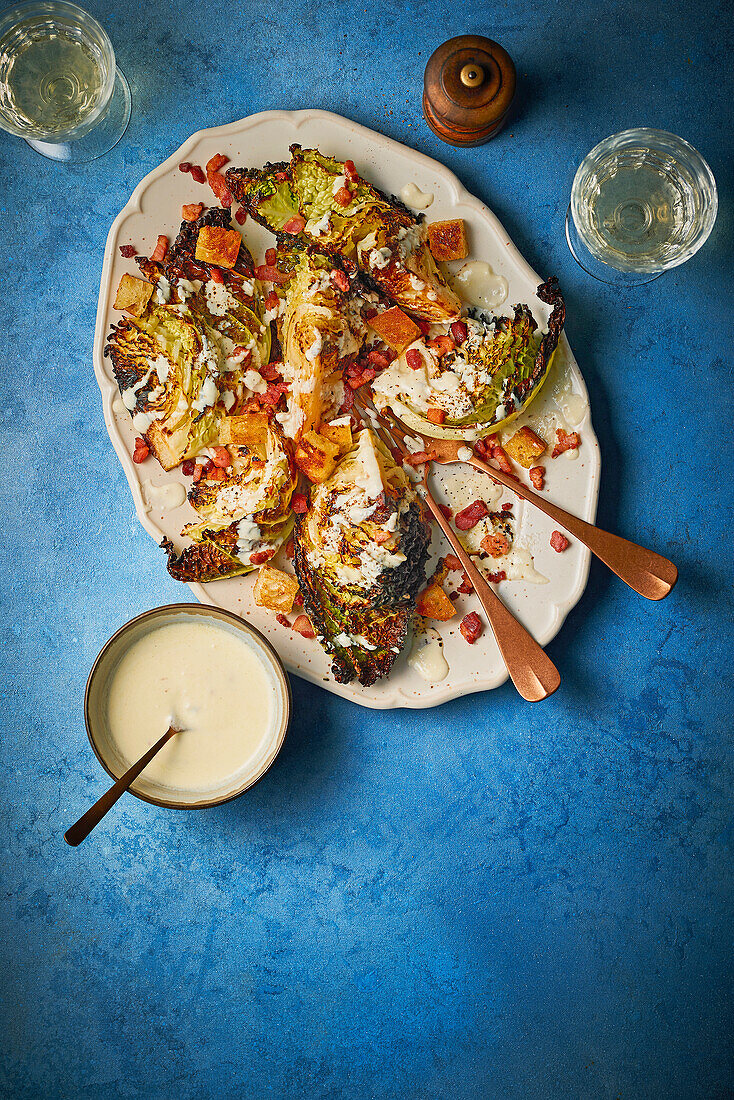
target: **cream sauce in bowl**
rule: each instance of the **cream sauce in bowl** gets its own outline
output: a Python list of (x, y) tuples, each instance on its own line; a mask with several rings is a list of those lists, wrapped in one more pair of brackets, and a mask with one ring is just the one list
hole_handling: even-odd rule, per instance
[(162, 736), (170, 724), (182, 728), (149, 763), (130, 789), (139, 796), (159, 804), (187, 807), (225, 801), (251, 786), (267, 770), (282, 744), (290, 710), (289, 687), (278, 658), (259, 633), (237, 617), (198, 605), (175, 605), (142, 615), (118, 632), (102, 651), (92, 671), (87, 690), (86, 713), (89, 736), (98, 758), (112, 775), (119, 776)]

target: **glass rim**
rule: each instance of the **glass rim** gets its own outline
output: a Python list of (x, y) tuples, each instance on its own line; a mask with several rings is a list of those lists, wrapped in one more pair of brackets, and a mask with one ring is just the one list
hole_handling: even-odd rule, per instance
[[(672, 132), (657, 128), (637, 127), (620, 131), (601, 140), (586, 155), (578, 166), (572, 183), (570, 203), (571, 215), (575, 229), (584, 245), (595, 259), (618, 271), (658, 274), (687, 262), (706, 242), (714, 226), (718, 211), (718, 191), (712, 169), (698, 149), (685, 139)], [(589, 239), (584, 230), (579, 208), (579, 193), (581, 181), (590, 171), (600, 156), (610, 151), (621, 150), (641, 142), (646, 143), (652, 149), (674, 151), (687, 165), (703, 176), (710, 192), (710, 202), (706, 211), (706, 217), (696, 234), (680, 253), (664, 263), (638, 265), (621, 265), (613, 261), (608, 252)]]
[(56, 14), (72, 16), (97, 35), (108, 62), (105, 84), (96, 107), (89, 114), (80, 125), (61, 134), (57, 131), (29, 132), (8, 121), (4, 112), (0, 107), (0, 128), (21, 138), (43, 141), (71, 141), (83, 136), (95, 126), (108, 107), (114, 91), (116, 72), (116, 59), (113, 45), (105, 29), (92, 14), (71, 0), (24, 0), (0, 13), (0, 39), (32, 14), (52, 16)]

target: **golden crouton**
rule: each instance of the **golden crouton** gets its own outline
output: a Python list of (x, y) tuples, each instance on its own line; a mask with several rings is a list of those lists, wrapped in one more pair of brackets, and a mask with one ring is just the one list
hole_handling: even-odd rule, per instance
[(524, 426), (517, 430), (504, 444), (504, 450), (508, 455), (522, 466), (527, 469), (535, 465), (537, 458), (546, 451), (546, 443), (531, 429)]
[(260, 570), (253, 591), (255, 601), (257, 605), (282, 614), (288, 614), (292, 609), (295, 598), (299, 590), (299, 585), (296, 577), (266, 564)]
[(464, 259), (468, 254), (468, 246), (463, 218), (432, 223), (428, 225), (428, 237), (430, 251), (436, 261), (446, 261)]
[(454, 605), (440, 584), (434, 582), (419, 595), (416, 608), (419, 615), (439, 621), (448, 621), (457, 613)]
[(123, 274), (119, 283), (114, 304), (115, 309), (123, 310), (134, 316), (140, 316), (144, 311), (153, 292), (153, 284), (127, 274)]
[(198, 234), (194, 259), (226, 268), (232, 268), (236, 262), (241, 242), (240, 234), (235, 230), (231, 230), (215, 226), (202, 226)]
[(268, 433), (268, 418), (262, 413), (246, 413), (239, 415), (224, 417), (219, 423), (219, 444), (226, 445), (246, 446), (252, 448), (266, 448)]
[(352, 432), (350, 422), (340, 424), (322, 423), (319, 429), (319, 435), (336, 445), (340, 454), (344, 454), (350, 450), (353, 444)]
[(314, 431), (309, 431), (298, 442), (295, 455), (295, 465), (313, 482), (325, 482), (334, 470), (339, 450), (337, 445)]
[(417, 324), (396, 305), (375, 315), (368, 323), (385, 343), (400, 354), (421, 335), (421, 331)]

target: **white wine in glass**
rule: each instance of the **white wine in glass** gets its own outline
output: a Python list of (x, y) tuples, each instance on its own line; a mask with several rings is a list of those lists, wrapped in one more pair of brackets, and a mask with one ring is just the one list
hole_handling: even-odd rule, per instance
[(106, 33), (95, 19), (76, 5), (65, 0), (23, 3), (0, 15), (0, 127), (23, 138), (37, 151), (50, 158), (72, 163), (89, 162), (112, 148), (123, 134), (130, 116), (130, 92), (124, 77), (116, 67), (114, 51)]
[(712, 230), (717, 211), (717, 193), (714, 178), (706, 161), (689, 143), (668, 132), (652, 129), (628, 130), (601, 141), (586, 157), (575, 175), (566, 227), (568, 242), (578, 263), (597, 278), (622, 285), (649, 282), (664, 271), (689, 259), (703, 244)]

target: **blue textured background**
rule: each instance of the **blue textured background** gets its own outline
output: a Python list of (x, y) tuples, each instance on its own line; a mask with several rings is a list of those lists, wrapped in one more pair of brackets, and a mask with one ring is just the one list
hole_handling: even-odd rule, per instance
[[(87, 1), (109, 30), (135, 98), (130, 130), (114, 153), (84, 169), (64, 170), (0, 131), (0, 199), (4, 270), (0, 306), (4, 603), (2, 787), (2, 1095), (23, 1098), (290, 1098), (732, 1100), (732, 1055), (731, 553), (732, 523), (731, 168), (722, 155), (733, 126), (729, 3), (518, 0), (515, 4), (392, 3), (206, 5)], [(599, 522), (669, 554), (680, 566), (680, 585), (663, 605), (648, 605), (595, 563), (586, 594), (549, 650), (564, 676), (561, 690), (545, 704), (525, 705), (509, 686), (426, 712), (370, 713), (295, 679), (296, 719), (279, 763), (250, 795), (221, 809), (183, 816), (126, 798), (89, 842), (72, 852), (61, 832), (107, 785), (84, 734), (81, 707), (86, 671), (107, 636), (134, 613), (183, 596), (135, 518), (126, 482), (106, 435), (90, 358), (98, 283), (107, 228), (139, 180), (191, 133), (265, 108), (332, 109), (441, 159), (495, 210), (535, 269), (560, 276), (569, 304), (568, 334), (589, 386), (604, 462)], [(641, 290), (617, 292), (594, 282), (574, 265), (563, 239), (563, 218), (575, 166), (597, 139), (637, 124), (680, 132), (708, 157), (721, 188), (721, 211), (712, 239), (694, 260)], [(424, 61), (441, 40), (464, 31), (496, 36), (516, 58), (521, 86), (509, 126), (495, 141), (477, 150), (456, 151), (436, 140), (420, 119), (420, 88)]]

